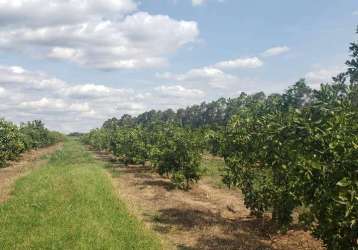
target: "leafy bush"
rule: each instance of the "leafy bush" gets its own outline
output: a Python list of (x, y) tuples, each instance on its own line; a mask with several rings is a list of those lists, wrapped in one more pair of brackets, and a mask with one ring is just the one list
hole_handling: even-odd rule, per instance
[(171, 126), (163, 128), (161, 140), (158, 141), (156, 147), (158, 148), (155, 161), (157, 162), (157, 169), (160, 174), (171, 175), (171, 179), (174, 184), (180, 188), (189, 189), (191, 183), (196, 182), (200, 179), (201, 169), (200, 170), (201, 157), (203, 149), (199, 138), (197, 134), (187, 129), (176, 126)]
[(46, 129), (41, 121), (37, 121), (29, 122), (26, 124), (21, 124), (20, 129), (14, 124), (10, 122), (0, 119), (0, 167), (4, 167), (7, 161), (11, 160), (15, 160), (18, 156), (26, 150), (34, 149), (47, 146), (55, 143), (63, 139), (62, 134), (56, 132), (52, 132)]
[(20, 131), (23, 136), (26, 150), (33, 149), (35, 149), (47, 146), (55, 143), (58, 141), (62, 140), (62, 136), (61, 134), (56, 132), (52, 132), (47, 129), (42, 122), (43, 121), (36, 120), (35, 121), (24, 123), (20, 125)]
[(4, 167), (7, 161), (11, 160), (15, 160), (25, 149), (24, 143), (23, 142), (23, 138), (16, 125), (13, 124), (2, 119), (0, 119), (0, 167)]
[(114, 146), (112, 150), (115, 155), (123, 159), (126, 164), (145, 164), (146, 160), (148, 159), (148, 155), (145, 143), (143, 131), (140, 127), (136, 127), (132, 128), (126, 128), (118, 129), (115, 133), (112, 140), (112, 145)]
[(256, 216), (261, 216), (263, 212), (272, 211), (273, 220), (285, 228), (291, 223), (293, 210), (301, 205), (306, 209), (306, 213), (301, 216), (301, 220), (313, 230), (314, 235), (322, 239), (329, 249), (356, 249), (358, 226), (357, 222), (358, 208), (358, 121), (357, 102), (358, 92), (357, 82), (347, 85), (343, 83), (336, 83), (332, 85), (321, 85), (320, 90), (312, 91), (309, 103), (286, 102), (301, 98), (297, 92), (291, 90), (286, 91), (286, 96), (295, 95), (286, 99), (285, 96), (274, 105), (267, 100), (263, 103), (259, 102), (241, 111), (239, 115), (233, 117), (226, 130), (224, 149), (225, 160), (227, 164), (225, 182), (229, 185), (235, 185), (242, 189), (245, 199), (245, 204)]
[(304, 218), (305, 222), (311, 226), (315, 235), (322, 239), (330, 249), (353, 249), (358, 247), (358, 224), (357, 220), (358, 214), (358, 108), (355, 102), (358, 95), (358, 85), (353, 83), (349, 86), (342, 84), (324, 85), (315, 94), (316, 99), (311, 107), (303, 112), (298, 121), (301, 126), (305, 125), (308, 136), (302, 138), (301, 144), (304, 150), (296, 163), (298, 171), (295, 171), (296, 182), (295, 191), (309, 211)]
[(126, 164), (144, 164), (148, 161), (152, 162), (153, 167), (160, 174), (170, 176), (172, 181), (177, 187), (188, 189), (191, 183), (199, 180), (201, 171), (200, 167), (202, 148), (202, 143), (196, 133), (173, 124), (169, 124), (157, 123), (149, 124), (145, 127), (125, 124), (120, 126), (112, 126), (113, 124), (106, 123), (101, 129), (92, 130), (89, 134), (82, 137), (83, 142), (89, 144), (98, 149), (105, 149), (111, 152)]

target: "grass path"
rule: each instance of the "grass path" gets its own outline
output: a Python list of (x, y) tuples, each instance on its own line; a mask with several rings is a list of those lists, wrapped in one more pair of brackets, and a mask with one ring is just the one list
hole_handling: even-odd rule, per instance
[(11, 198), (5, 203), (0, 206), (0, 249), (161, 249), (160, 241), (139, 222), (129, 214), (124, 203), (117, 198), (109, 178), (106, 174), (102, 163), (94, 159), (78, 142), (70, 140), (65, 142), (63, 149), (50, 156), (48, 164), (34, 171), (27, 176), (18, 180)]

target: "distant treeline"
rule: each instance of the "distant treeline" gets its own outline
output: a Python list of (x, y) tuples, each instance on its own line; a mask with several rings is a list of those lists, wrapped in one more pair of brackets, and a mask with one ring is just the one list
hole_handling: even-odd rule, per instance
[(68, 136), (73, 137), (80, 137), (84, 135), (86, 133), (75, 132), (71, 132), (73, 133), (69, 133)]
[[(249, 95), (245, 93), (241, 93), (240, 97), (234, 98), (221, 98), (215, 101), (208, 103), (203, 102), (199, 105), (193, 105), (184, 109), (179, 109), (175, 111), (168, 109), (164, 111), (160, 111), (152, 110), (141, 114), (135, 117), (127, 114), (123, 115), (120, 119), (114, 118), (108, 120), (103, 124), (103, 128), (107, 128), (113, 126), (127, 126), (142, 125), (146, 126), (155, 122), (174, 123), (184, 127), (197, 128), (211, 128), (215, 129), (226, 125), (232, 116), (238, 113), (238, 111), (245, 105), (258, 100), (262, 100), (267, 98), (263, 92), (252, 95)], [(269, 97), (276, 96), (279, 94), (275, 94)]]

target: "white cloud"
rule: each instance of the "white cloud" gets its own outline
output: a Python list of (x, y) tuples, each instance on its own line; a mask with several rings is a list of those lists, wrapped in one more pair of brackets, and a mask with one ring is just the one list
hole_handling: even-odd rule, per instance
[(176, 97), (181, 98), (201, 98), (205, 96), (205, 93), (202, 91), (203, 90), (186, 88), (180, 85), (169, 86), (161, 85), (163, 86), (156, 87), (155, 90), (159, 92), (161, 95), (168, 96)]
[(319, 87), (321, 83), (328, 83), (332, 81), (332, 77), (336, 76), (340, 73), (344, 71), (343, 68), (337, 67), (333, 68), (324, 69), (326, 68), (317, 69), (313, 71), (308, 72), (305, 76), (305, 78), (310, 86), (314, 88), (318, 88)]
[(275, 56), (280, 55), (286, 53), (290, 51), (290, 48), (286, 46), (276, 46), (278, 47), (273, 47), (268, 49), (262, 53), (262, 56), (267, 57)]
[(40, 72), (33, 72), (26, 70), (21, 67), (17, 66), (11, 66), (9, 67), (0, 65), (0, 85), (9, 85), (20, 84), (24, 87), (39, 89), (58, 89), (63, 87), (66, 85), (65, 82), (57, 78), (49, 77), (44, 74)]
[(11, 66), (13, 67), (9, 67), (9, 70), (14, 73), (17, 74), (21, 74), (25, 73), (25, 71), (22, 67), (16, 66)]
[[(193, 6), (200, 6), (206, 3), (208, 0), (191, 0)], [(225, 0), (218, 0), (216, 1), (220, 3), (224, 1)]]
[(198, 6), (203, 4), (208, 0), (192, 0), (192, 5), (194, 6)]
[(60, 92), (66, 96), (74, 98), (91, 98), (89, 99), (98, 98), (102, 98), (112, 96), (120, 97), (132, 95), (135, 93), (132, 89), (125, 89), (113, 88), (102, 85), (96, 84), (83, 84), (81, 85), (74, 85), (68, 86), (59, 90), (59, 92)]
[(49, 1), (41, 0), (1, 0), (0, 5), (0, 49), (7, 50), (11, 49), (37, 55), (44, 55), (48, 58), (69, 61), (87, 67), (102, 69), (131, 69), (167, 66), (167, 56), (184, 46), (195, 41), (199, 34), (197, 23), (192, 21), (176, 20), (164, 15), (152, 15), (148, 13), (137, 11), (137, 4), (131, 0), (103, 0), (99, 1), (89, 0), (73, 0), (67, 1), (53, 0)]
[(41, 98), (41, 99), (36, 101), (32, 101), (24, 102), (20, 103), (20, 107), (24, 108), (25, 109), (33, 109), (40, 110), (45, 108), (46, 109), (51, 109), (51, 110), (55, 109), (59, 109), (64, 110), (65, 107), (67, 107), (66, 103), (63, 100), (59, 99), (55, 99)]
[(5, 91), (6, 92), (4, 88), (0, 87), (0, 97), (5, 95)]
[(116, 110), (121, 112), (122, 113), (126, 113), (132, 115), (136, 115), (145, 111), (146, 110), (146, 106), (141, 103), (129, 102), (121, 102), (116, 106)]
[(81, 103), (79, 102), (69, 103), (68, 100), (49, 98), (44, 97), (38, 100), (22, 102), (19, 105), (20, 110), (24, 111), (29, 114), (33, 114), (35, 115), (42, 114), (48, 116), (44, 119), (47, 119), (52, 116), (57, 116), (59, 115), (64, 118), (63, 120), (66, 124), (66, 119), (73, 119), (73, 115), (76, 117), (80, 117), (95, 118), (96, 112), (92, 109), (88, 103)]
[(69, 105), (68, 106), (68, 110), (73, 111), (84, 113), (90, 112), (94, 112), (90, 107), (88, 103), (73, 103)]
[(197, 86), (201, 86), (205, 88), (210, 87), (214, 89), (225, 89), (236, 88), (244, 83), (248, 84), (248, 83), (252, 82), (252, 79), (241, 79), (237, 76), (226, 72), (223, 70), (244, 69), (252, 69), (260, 67), (264, 64), (258, 57), (248, 57), (246, 58), (240, 58), (232, 60), (222, 61), (215, 64), (199, 68), (194, 68), (184, 73), (179, 74), (175, 74), (170, 72), (156, 73), (156, 77), (160, 79), (174, 81), (179, 86), (184, 85)]
[[(156, 75), (157, 78), (176, 82), (179, 86), (185, 84), (185, 85), (209, 87), (216, 89), (227, 89), (234, 88), (238, 87), (238, 85), (243, 83), (244, 81), (237, 76), (223, 71), (242, 68), (240, 69), (252, 69), (260, 67), (264, 64), (258, 57), (250, 57), (248, 58), (240, 58), (233, 60), (222, 61), (212, 65), (199, 68), (195, 68), (181, 74), (175, 74), (170, 72), (158, 73)], [(252, 82), (252, 79), (246, 79), (245, 81), (247, 83)]]
[(358, 10), (357, 10), (352, 13), (352, 14), (358, 16)]
[(80, 58), (84, 55), (81, 52), (75, 49), (69, 48), (53, 47), (55, 48), (50, 49), (47, 56), (50, 58), (57, 59), (67, 60), (80, 62)]
[(178, 82), (195, 85), (201, 84), (208, 85), (215, 88), (225, 88), (229, 86), (238, 82), (238, 77), (228, 74), (217, 68), (208, 66), (210, 67), (196, 68), (192, 69), (182, 74), (173, 74), (168, 72), (160, 74), (157, 74), (157, 77), (163, 79), (168, 80), (172, 80)]
[(226, 69), (246, 68), (257, 68), (262, 66), (263, 64), (263, 63), (259, 58), (255, 57), (250, 57), (252, 58), (241, 58), (233, 60), (224, 61), (220, 62), (215, 65), (217, 68)]
[(119, 16), (137, 10), (137, 4), (131, 0), (49, 0), (2, 0), (0, 3), (0, 22), (4, 25), (10, 25), (12, 26), (18, 24), (23, 26), (26, 22), (26, 26), (62, 25), (67, 24), (80, 23), (89, 19), (99, 19), (103, 16)]
[(194, 88), (185, 87), (179, 84), (175, 85), (163, 85), (140, 91), (135, 91), (129, 88), (118, 88), (110, 86), (92, 83), (74, 84), (48, 75), (40, 72), (36, 72), (25, 69), (18, 66), (0, 66), (0, 110), (1, 116), (18, 123), (24, 121), (38, 119), (43, 120), (50, 129), (60, 130), (65, 132), (78, 131), (85, 131), (100, 126), (107, 119), (113, 117), (118, 117), (126, 113), (136, 115), (150, 109), (162, 109), (183, 107), (197, 102), (206, 96), (204, 91)]
[(68, 96), (81, 97), (101, 97), (110, 95), (113, 90), (114, 92), (114, 90), (110, 88), (103, 85), (87, 84), (83, 84), (85, 85), (77, 85), (68, 87), (61, 90), (64, 94)]

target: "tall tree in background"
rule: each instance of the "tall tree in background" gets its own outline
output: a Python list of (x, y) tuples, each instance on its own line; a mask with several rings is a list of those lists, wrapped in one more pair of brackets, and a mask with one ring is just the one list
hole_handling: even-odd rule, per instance
[[(346, 65), (348, 66), (348, 70), (347, 73), (349, 76), (351, 84), (358, 81), (358, 42), (354, 42), (350, 44), (351, 58), (350, 60), (347, 60)], [(358, 32), (358, 26), (357, 28), (357, 34)]]

